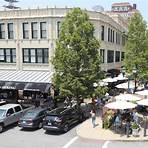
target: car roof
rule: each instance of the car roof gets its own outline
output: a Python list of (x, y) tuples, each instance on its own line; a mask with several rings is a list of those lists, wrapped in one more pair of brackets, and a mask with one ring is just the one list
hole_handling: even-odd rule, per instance
[(46, 108), (36, 107), (38, 108), (34, 108), (30, 110), (27, 111), (30, 112), (34, 112), (38, 113), (42, 111), (46, 111), (48, 109)]
[(48, 112), (48, 115), (59, 115), (73, 108), (58, 107), (60, 108), (57, 108)]
[(6, 109), (13, 108), (17, 106), (21, 106), (18, 104), (7, 104), (0, 106), (0, 109)]

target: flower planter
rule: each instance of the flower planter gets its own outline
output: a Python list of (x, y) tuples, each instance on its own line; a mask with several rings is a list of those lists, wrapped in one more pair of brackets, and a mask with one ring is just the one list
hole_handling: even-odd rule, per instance
[(139, 129), (138, 128), (136, 129), (132, 129), (132, 135), (135, 137), (139, 136)]

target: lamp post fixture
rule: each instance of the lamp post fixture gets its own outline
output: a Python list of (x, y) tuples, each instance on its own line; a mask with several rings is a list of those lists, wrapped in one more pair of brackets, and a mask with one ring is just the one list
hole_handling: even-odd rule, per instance
[(134, 81), (135, 85), (134, 94), (136, 92), (137, 82), (137, 78), (136, 80), (137, 76), (137, 68), (135, 66), (132, 71), (132, 72), (134, 76)]
[(123, 78), (124, 76), (126, 71), (125, 67), (122, 67), (121, 70), (122, 75), (123, 73)]

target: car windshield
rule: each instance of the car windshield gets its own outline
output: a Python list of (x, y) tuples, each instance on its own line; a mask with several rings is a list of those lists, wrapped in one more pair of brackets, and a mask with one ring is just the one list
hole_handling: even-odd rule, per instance
[(0, 109), (0, 117), (1, 119), (4, 115), (6, 111), (7, 110)]
[(37, 116), (35, 115), (39, 114), (37, 112), (29, 111), (30, 112), (25, 112), (27, 113), (23, 116), (26, 118), (33, 118)]

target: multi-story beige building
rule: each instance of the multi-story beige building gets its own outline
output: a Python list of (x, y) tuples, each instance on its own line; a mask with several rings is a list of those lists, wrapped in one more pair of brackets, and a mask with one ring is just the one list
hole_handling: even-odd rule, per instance
[[(34, 9), (20, 10), (0, 11), (0, 70), (33, 71), (49, 71), (47, 72), (53, 71), (53, 67), (50, 61), (51, 58), (54, 54), (55, 49), (56, 45), (56, 41), (58, 38), (60, 27), (60, 23), (64, 20), (65, 16), (71, 9), (69, 8), (45, 8), (43, 9)], [(124, 57), (124, 51), (123, 47), (125, 43), (125, 32), (127, 32), (126, 28), (122, 24), (115, 21), (107, 15), (100, 12), (86, 11), (88, 13), (90, 20), (95, 26), (95, 35), (97, 39), (101, 41), (100, 53), (102, 60), (102, 66), (101, 64), (102, 70), (106, 71), (110, 69), (120, 69), (122, 64), (122, 60)]]

